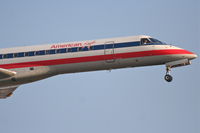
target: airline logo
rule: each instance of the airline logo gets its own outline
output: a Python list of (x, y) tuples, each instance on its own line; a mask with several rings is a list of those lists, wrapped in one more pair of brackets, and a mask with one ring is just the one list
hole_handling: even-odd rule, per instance
[(52, 45), (51, 48), (52, 49), (64, 48), (77, 47), (83, 47), (88, 46), (89, 47), (95, 44), (96, 42), (97, 41), (92, 41), (90, 42), (83, 42), (68, 44), (62, 44)]

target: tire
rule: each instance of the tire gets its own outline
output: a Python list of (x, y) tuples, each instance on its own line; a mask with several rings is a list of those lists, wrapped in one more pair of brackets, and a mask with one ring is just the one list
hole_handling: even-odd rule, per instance
[(167, 76), (166, 74), (164, 78), (167, 82), (171, 82), (173, 79), (173, 77), (171, 75), (167, 74)]

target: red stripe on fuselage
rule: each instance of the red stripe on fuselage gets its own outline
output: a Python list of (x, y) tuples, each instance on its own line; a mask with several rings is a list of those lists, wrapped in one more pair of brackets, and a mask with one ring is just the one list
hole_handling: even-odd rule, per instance
[(103, 60), (120, 59), (130, 58), (141, 57), (153, 56), (166, 55), (183, 54), (194, 54), (186, 50), (182, 49), (168, 49), (166, 50), (157, 50), (145, 51), (135, 52), (123, 53), (119, 53), (112, 55), (101, 55), (91, 56), (83, 57), (67, 58), (63, 59), (47, 60), (40, 61), (26, 62), (20, 63), (6, 64), (0, 65), (0, 68), (8, 69), (21, 68), (28, 67), (45, 66), (57, 65), (66, 64), (78, 63), (87, 62), (101, 61)]

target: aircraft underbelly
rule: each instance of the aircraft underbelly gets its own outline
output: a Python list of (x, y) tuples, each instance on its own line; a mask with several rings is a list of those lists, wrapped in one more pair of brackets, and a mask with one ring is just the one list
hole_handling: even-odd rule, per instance
[[(160, 57), (156, 56), (152, 57), (147, 57), (133, 58), (121, 59), (117, 59), (113, 62), (108, 63), (108, 62), (104, 60), (102, 61), (88, 62), (84, 63), (80, 63), (68, 64), (58, 65), (50, 66), (51, 71), (52, 71), (56, 74), (72, 73), (81, 72), (93, 71), (100, 70), (107, 70), (123, 68), (130, 67), (146, 66), (153, 65), (159, 65), (164, 64), (164, 60), (163, 62)], [(168, 58), (166, 55), (166, 59)]]
[(106, 60), (100, 61), (89, 62), (81, 63), (65, 64), (61, 65), (57, 65), (49, 66), (50, 67), (50, 71), (54, 73), (55, 75), (58, 74), (70, 73), (83, 72), (101, 70), (107, 70), (123, 68), (130, 67), (150, 66), (153, 65), (161, 65), (166, 63), (167, 62), (178, 60), (182, 58), (182, 55), (174, 56), (164, 55), (160, 55), (162, 56), (152, 56), (133, 58), (117, 59), (116, 58), (114, 62), (107, 62)]

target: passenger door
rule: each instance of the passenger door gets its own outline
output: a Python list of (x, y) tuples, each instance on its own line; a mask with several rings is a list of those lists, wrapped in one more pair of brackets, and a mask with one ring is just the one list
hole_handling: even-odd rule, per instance
[(105, 58), (106, 63), (111, 63), (115, 62), (115, 55), (114, 51), (115, 53), (114, 48), (114, 41), (109, 41), (111, 42), (106, 42), (104, 46), (104, 50)]

